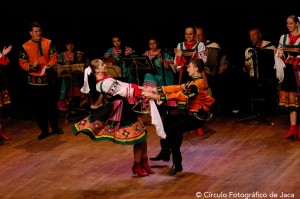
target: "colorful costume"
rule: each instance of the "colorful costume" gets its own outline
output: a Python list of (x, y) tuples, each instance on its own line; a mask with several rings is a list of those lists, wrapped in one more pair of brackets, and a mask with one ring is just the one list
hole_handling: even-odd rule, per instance
[[(22, 69), (28, 72), (28, 83), (31, 85), (43, 86), (48, 85), (49, 81), (49, 77), (45, 74), (41, 74), (42, 67), (48, 65), (49, 67), (53, 67), (56, 65), (57, 61), (57, 53), (50, 39), (43, 38), (39, 41), (35, 41), (30, 39), (30, 40), (22, 45), (21, 51), (19, 55), (19, 63)], [(33, 64), (31, 64), (37, 60), (39, 60), (38, 65), (38, 69), (36, 70), (33, 69)]]
[(198, 58), (202, 59), (206, 64), (207, 58), (205, 50), (206, 49), (204, 43), (195, 41), (190, 44), (188, 44), (185, 40), (184, 42), (180, 42), (177, 46), (177, 49), (182, 51), (182, 55), (180, 58), (176, 57), (175, 56), (174, 63), (179, 66), (180, 66), (179, 77), (178, 83), (180, 84), (184, 82), (186, 82), (190, 79), (186, 71), (186, 69), (184, 66), (188, 64), (189, 60), (192, 58)]
[(205, 82), (201, 74), (200, 76), (193, 77), (194, 80), (185, 84), (180, 85), (168, 86), (164, 86), (156, 90), (160, 93), (160, 100), (168, 100), (175, 99), (187, 102), (187, 110), (178, 111), (177, 113), (167, 115), (163, 120), (164, 130), (167, 135), (166, 139), (161, 139), (160, 141), (162, 154), (168, 154), (172, 153), (173, 164), (177, 166), (181, 165), (182, 158), (180, 149), (183, 139), (183, 133), (198, 129), (202, 127), (206, 121), (211, 119), (212, 115), (208, 112), (215, 100), (210, 96), (205, 88)]
[[(35, 41), (31, 39), (27, 42), (23, 44), (19, 56), (19, 64), (22, 69), (27, 72), (28, 76), (28, 82), (30, 91), (30, 95), (33, 102), (32, 103), (35, 109), (36, 119), (38, 125), (42, 132), (41, 135), (42, 135), (39, 139), (45, 138), (48, 134), (48, 122), (50, 122), (50, 126), (54, 133), (63, 133), (61, 129), (59, 129), (58, 124), (58, 119), (59, 113), (57, 108), (57, 104), (59, 96), (59, 91), (57, 83), (56, 75), (53, 74), (54, 70), (50, 70), (57, 64), (57, 52), (51, 40), (42, 37), (39, 41)], [(45, 74), (42, 74), (41, 71), (44, 66), (48, 67)], [(39, 60), (37, 67), (38, 68), (34, 68), (33, 63), (37, 60)]]
[[(11, 104), (10, 96), (9, 95), (8, 90), (7, 86), (8, 87), (6, 79), (4, 74), (3, 73), (2, 69), (0, 69), (0, 109), (4, 108), (3, 107)], [(9, 61), (8, 57), (3, 57), (1, 53), (0, 56), (0, 65), (8, 65)]]
[(106, 95), (104, 99), (107, 100), (104, 106), (102, 106), (93, 113), (87, 117), (73, 125), (72, 129), (75, 135), (77, 135), (81, 132), (89, 136), (92, 140), (97, 141), (107, 140), (119, 144), (130, 145), (140, 143), (144, 141), (148, 138), (147, 131), (143, 123), (139, 118), (137, 114), (131, 108), (126, 98), (139, 97), (141, 91), (139, 90), (137, 85), (133, 84), (126, 83), (116, 80), (111, 77), (107, 76), (97, 81), (96, 87), (97, 91), (104, 93)]
[(300, 52), (300, 34), (293, 36), (290, 34), (286, 34), (281, 36), (279, 43), (279, 47), (283, 49), (284, 52), (288, 52), (293, 53), (296, 55), (298, 55), (293, 63), (285, 63), (284, 74), (284, 78), (280, 85), (279, 100), (279, 108), (282, 109), (286, 109), (290, 111), (298, 111), (299, 109), (300, 103), (299, 98), (300, 90), (299, 92), (300, 84), (300, 80), (299, 76), (300, 72), (299, 58)]
[[(143, 55), (145, 55), (149, 57), (155, 67), (155, 73), (146, 73), (144, 77), (144, 81), (143, 86), (146, 87), (154, 87), (172, 85), (174, 84), (174, 77), (173, 73), (171, 69), (165, 69), (163, 65), (162, 59), (160, 58), (156, 55), (152, 55), (151, 56), (150, 51), (145, 51)], [(163, 52), (163, 59), (169, 63), (170, 64), (172, 64), (174, 58), (171, 54), (167, 52)], [(171, 101), (167, 101), (167, 106), (177, 106), (177, 104), (176, 100), (169, 100)]]
[(122, 62), (120, 57), (123, 56), (129, 56), (131, 55), (136, 51), (130, 47), (126, 46), (125, 49), (117, 49), (114, 47), (110, 48), (104, 53), (103, 58), (108, 61), (119, 66), (121, 69), (123, 77), (125, 77), (127, 81), (127, 82), (131, 83), (135, 82), (134, 77), (132, 70), (127, 68), (125, 64)]
[[(71, 103), (71, 106), (74, 106), (72, 102), (73, 99), (75, 105), (76, 103), (75, 96), (78, 100), (78, 104), (77, 107), (81, 107), (85, 100), (85, 95), (79, 91), (83, 83), (82, 80), (82, 76), (80, 75), (75, 76), (75, 75), (70, 78), (71, 77), (66, 77), (62, 78), (62, 80), (60, 92), (60, 96), (58, 104), (58, 109), (64, 111), (64, 110), (68, 110), (68, 107)], [(78, 61), (83, 59), (83, 52), (79, 51), (75, 51), (73, 56), (68, 55), (67, 51), (59, 53), (58, 56), (58, 63), (62, 65), (66, 65), (66, 63), (69, 63), (70, 65), (75, 64), (82, 63)]]
[[(199, 58), (203, 60), (205, 64), (207, 60), (207, 56), (205, 51), (206, 49), (204, 43), (195, 41), (190, 44), (189, 44), (185, 41), (181, 42), (177, 45), (177, 49), (182, 51), (182, 55), (180, 58), (176, 57), (175, 56), (174, 63), (180, 67), (179, 71), (178, 84), (189, 81), (191, 79), (188, 74), (185, 66), (186, 66), (191, 58)], [(178, 101), (178, 108), (181, 109), (185, 109), (185, 102), (181, 101)], [(208, 91), (208, 87), (209, 89), (208, 83), (205, 72), (203, 70), (202, 75), (205, 81), (205, 84)]]

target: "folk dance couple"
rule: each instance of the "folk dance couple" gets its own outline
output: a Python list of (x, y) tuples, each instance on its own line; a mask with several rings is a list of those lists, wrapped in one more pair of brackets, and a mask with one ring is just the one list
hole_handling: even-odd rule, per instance
[[(87, 117), (72, 126), (73, 131), (75, 135), (82, 133), (86, 134), (94, 141), (108, 140), (118, 144), (129, 145), (133, 145), (134, 165), (133, 163), (132, 172), (142, 177), (155, 173), (149, 166), (147, 154), (147, 144), (148, 132), (138, 115), (132, 110), (132, 106), (128, 103), (128, 99), (143, 96), (150, 99), (152, 123), (155, 125), (157, 134), (168, 143), (173, 160), (173, 165), (169, 173), (170, 176), (182, 171), (180, 147), (182, 140), (182, 134), (190, 130), (196, 129), (203, 125), (205, 121), (209, 120), (212, 116), (208, 111), (214, 100), (206, 92), (204, 88), (204, 81), (201, 75), (201, 71), (203, 71), (203, 61), (199, 59), (191, 59), (188, 69), (189, 75), (195, 79), (188, 83), (180, 85), (166, 86), (157, 89), (141, 87), (135, 84), (122, 82), (106, 75), (107, 68), (101, 59), (95, 59), (91, 61), (90, 66), (85, 71), (85, 83), (82, 89), (82, 93), (89, 93), (89, 88), (87, 82), (89, 74), (93, 73), (97, 80), (96, 87), (97, 91), (105, 94), (105, 105)], [(170, 100), (172, 99), (187, 100), (189, 105), (188, 110), (185, 114), (171, 115), (166, 117), (162, 123), (158, 110), (153, 100)]]

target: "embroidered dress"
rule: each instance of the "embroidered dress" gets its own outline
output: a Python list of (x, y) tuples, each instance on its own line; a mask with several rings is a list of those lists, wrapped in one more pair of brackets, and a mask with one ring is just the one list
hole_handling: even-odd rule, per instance
[(130, 47), (125, 47), (125, 52), (122, 52), (122, 49), (116, 49), (115, 47), (111, 47), (113, 48), (110, 48), (104, 53), (103, 58), (108, 60), (112, 62), (114, 64), (118, 65), (121, 69), (123, 77), (125, 77), (129, 83), (133, 83), (135, 80), (132, 70), (128, 69), (128, 67), (121, 61), (120, 56), (124, 55), (125, 56), (129, 56), (131, 55), (136, 51)]
[[(155, 55), (150, 54), (150, 51), (145, 51), (143, 55), (145, 55), (149, 57), (155, 67), (155, 74), (151, 73), (147, 73), (145, 74), (143, 86), (152, 87), (165, 86), (174, 84), (174, 77), (173, 73), (171, 69), (166, 69), (163, 67), (163, 63), (161, 59)], [(174, 63), (173, 62), (174, 57), (168, 53), (164, 52), (163, 55), (163, 59), (167, 61), (170, 64)], [(171, 106), (173, 107), (177, 106), (177, 104), (176, 100), (169, 100), (171, 101), (167, 101), (167, 106)]]
[(97, 91), (104, 93), (106, 95), (104, 99), (107, 100), (104, 106), (102, 106), (95, 112), (90, 115), (72, 126), (72, 129), (75, 135), (78, 135), (79, 133), (83, 133), (90, 137), (94, 141), (100, 141), (105, 140), (113, 142), (117, 144), (130, 145), (140, 143), (144, 141), (148, 138), (147, 130), (137, 114), (132, 109), (127, 100), (128, 97), (138, 97), (141, 91), (139, 91), (137, 85), (125, 83), (114, 79), (110, 77), (105, 77), (98, 81), (96, 87)]
[[(300, 106), (299, 97), (300, 92), (299, 91), (300, 82), (299, 79), (300, 70), (299, 63), (299, 58), (298, 56), (294, 63), (285, 63), (284, 74), (284, 79), (282, 83), (280, 84), (279, 99), (279, 108), (289, 110), (289, 111), (294, 110), (298, 111)], [(279, 43), (279, 47), (281, 48), (282, 46), (283, 51), (287, 51), (296, 53), (296, 54), (300, 55), (300, 34), (293, 36), (290, 34), (286, 34), (281, 36)]]
[[(9, 95), (8, 91), (8, 87), (6, 79), (4, 74), (1, 68), (0, 69), (0, 112), (3, 107), (11, 104), (10, 96)], [(7, 65), (9, 62), (9, 60), (6, 56), (4, 59), (1, 53), (0, 58), (0, 65)]]
[[(78, 103), (77, 108), (82, 106), (84, 104), (85, 100), (85, 96), (81, 91), (80, 93), (80, 88), (83, 84), (81, 75), (72, 75), (72, 77), (66, 77), (62, 78), (62, 80), (60, 92), (60, 97), (57, 106), (59, 110), (64, 111), (69, 109), (69, 105), (73, 106), (72, 101), (76, 102), (76, 96), (78, 99)], [(73, 55), (68, 54), (67, 50), (58, 54), (58, 63), (65, 66), (68, 61), (71, 64), (76, 64), (80, 63), (79, 60), (83, 60), (83, 52), (79, 51), (75, 51)], [(61, 66), (56, 66), (59, 67)]]

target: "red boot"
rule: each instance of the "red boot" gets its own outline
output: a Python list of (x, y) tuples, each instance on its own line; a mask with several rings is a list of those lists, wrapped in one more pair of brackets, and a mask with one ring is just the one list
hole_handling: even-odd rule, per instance
[(10, 140), (10, 139), (6, 134), (1, 131), (3, 130), (0, 130), (0, 137), (1, 137), (5, 140)]
[(289, 130), (286, 134), (281, 137), (282, 139), (286, 139), (292, 137), (297, 138), (298, 134), (297, 125), (290, 125), (290, 129)]
[(151, 168), (148, 163), (148, 158), (146, 157), (147, 158), (143, 158), (142, 157), (141, 166), (148, 174), (154, 174), (155, 173)]
[(137, 175), (141, 177), (148, 176), (148, 174), (142, 167), (140, 163), (137, 163), (135, 162), (132, 168), (133, 175), (134, 174), (139, 174)]

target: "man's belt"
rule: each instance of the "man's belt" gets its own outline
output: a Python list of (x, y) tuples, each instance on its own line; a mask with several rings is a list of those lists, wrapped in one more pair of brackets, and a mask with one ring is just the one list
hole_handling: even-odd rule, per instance
[(31, 85), (41, 86), (48, 85), (47, 81), (47, 77), (46, 75), (44, 76), (34, 76), (30, 74), (28, 74), (28, 83)]
[(189, 115), (191, 115), (195, 117), (199, 120), (205, 121), (209, 121), (213, 116), (213, 114), (207, 111), (202, 110), (204, 109), (199, 109), (199, 111), (197, 112), (189, 112)]

